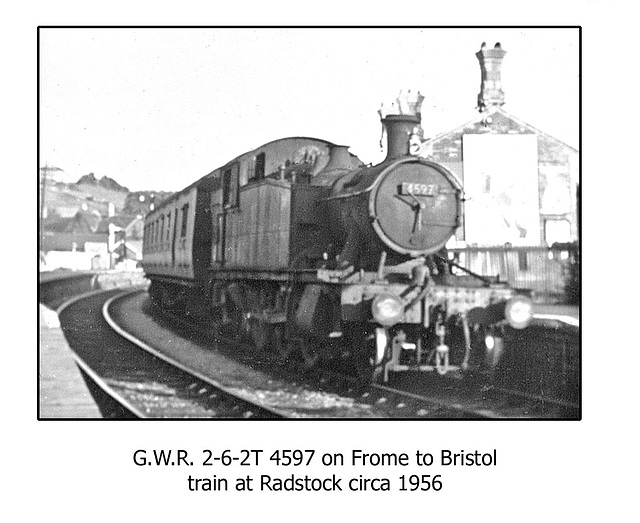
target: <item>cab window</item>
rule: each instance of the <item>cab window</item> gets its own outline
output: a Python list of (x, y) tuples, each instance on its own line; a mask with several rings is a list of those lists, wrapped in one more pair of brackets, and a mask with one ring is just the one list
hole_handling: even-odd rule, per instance
[(182, 238), (186, 237), (187, 233), (187, 221), (189, 208), (189, 204), (185, 204), (182, 208), (182, 213), (181, 234), (181, 238)]

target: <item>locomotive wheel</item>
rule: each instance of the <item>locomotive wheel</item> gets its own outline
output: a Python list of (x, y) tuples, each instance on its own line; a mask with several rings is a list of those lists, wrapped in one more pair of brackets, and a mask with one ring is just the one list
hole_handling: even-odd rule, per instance
[(310, 370), (318, 364), (320, 360), (320, 348), (316, 342), (312, 340), (303, 340), (300, 345), (300, 350), (302, 357), (303, 370)]
[(272, 324), (269, 329), (269, 343), (271, 352), (273, 353), (277, 361), (282, 364), (287, 364), (290, 360), (292, 351), (291, 344), (287, 342), (284, 336), (284, 324)]
[[(466, 371), (469, 375), (480, 375), (491, 376), (494, 372), (499, 363), (503, 353), (503, 340), (499, 333), (495, 333), (489, 328), (479, 325), (471, 325), (469, 331), (469, 338), (471, 353)], [(453, 338), (461, 345), (462, 333), (458, 333), (457, 338)], [(457, 354), (461, 354), (462, 348), (458, 346)]]
[[(498, 333), (489, 331), (485, 329), (481, 329), (482, 339), (478, 341), (478, 345), (482, 348), (484, 358), (482, 364), (482, 369), (492, 380), (499, 366), (504, 353), (504, 338)], [(489, 344), (488, 346), (486, 340), (488, 336), (489, 340)]]
[(353, 354), (353, 360), (356, 373), (356, 377), (359, 384), (362, 388), (368, 388), (371, 384), (382, 383), (384, 378), (384, 364), (375, 364), (372, 356), (375, 352), (375, 341), (364, 340), (362, 350), (357, 353)]
[(351, 359), (358, 382), (362, 387), (367, 387), (374, 383), (382, 383), (384, 379), (384, 365), (387, 360), (388, 347), (383, 348), (384, 353), (380, 355), (379, 351), (377, 335), (377, 329), (372, 332), (367, 329), (363, 326), (356, 326), (349, 329), (349, 334), (347, 338), (349, 345), (355, 348), (351, 354)]
[(239, 342), (242, 338), (244, 333), (246, 333), (246, 327), (244, 315), (231, 299), (227, 299), (222, 307), (223, 308), (222, 315), (222, 322), (221, 329), (225, 336), (226, 336)]
[(170, 311), (174, 311), (176, 308), (176, 299), (169, 288), (163, 287), (161, 293), (161, 307), (165, 310)]
[(385, 348), (383, 357), (379, 358), (377, 342), (375, 332), (366, 337), (363, 343), (364, 345), (364, 354), (362, 358), (363, 362), (367, 364), (363, 377), (368, 382), (366, 384), (383, 383), (384, 379), (384, 366), (387, 360), (387, 354), (388, 348)]
[(317, 365), (320, 360), (321, 353), (316, 341), (294, 327), (292, 320), (294, 318), (305, 288), (304, 285), (295, 285), (291, 289), (286, 298), (285, 308), (289, 322), (286, 325), (285, 332), (285, 336), (287, 343), (287, 353), (286, 360), (288, 364), (299, 367), (299, 370), (303, 373), (310, 370)]
[(158, 283), (152, 281), (149, 287), (148, 292), (150, 298), (153, 305), (159, 307), (161, 306), (161, 298), (160, 287)]
[(252, 317), (249, 313), (248, 317), (244, 317), (244, 323), (249, 336), (251, 339), (255, 348), (258, 352), (263, 352), (267, 346), (269, 339), (269, 331), (267, 325), (261, 320), (255, 317)]
[(279, 360), (282, 364), (287, 366), (292, 370), (303, 374), (311, 370), (317, 366), (321, 360), (321, 353), (320, 348), (317, 343), (313, 340), (296, 337), (284, 340), (279, 356)]

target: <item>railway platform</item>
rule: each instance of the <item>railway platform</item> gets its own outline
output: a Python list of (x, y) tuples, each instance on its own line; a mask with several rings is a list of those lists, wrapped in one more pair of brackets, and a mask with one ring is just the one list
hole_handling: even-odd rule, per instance
[(557, 322), (576, 327), (580, 327), (580, 309), (578, 306), (549, 304), (534, 304), (533, 312), (535, 321), (546, 323)]
[(40, 314), (39, 331), (40, 339), (39, 362), (39, 408), (38, 415), (40, 419), (57, 419), (102, 418), (101, 414), (82, 378), (59, 324), (57, 314), (53, 311), (40, 304)]

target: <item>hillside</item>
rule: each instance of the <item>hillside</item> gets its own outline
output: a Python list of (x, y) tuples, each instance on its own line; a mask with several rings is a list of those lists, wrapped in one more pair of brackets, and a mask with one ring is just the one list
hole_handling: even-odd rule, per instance
[(152, 204), (155, 205), (173, 193), (149, 190), (132, 192), (108, 176), (97, 178), (94, 173), (88, 173), (74, 183), (66, 183), (50, 180), (45, 188), (44, 201), (40, 201), (46, 209), (44, 213), (46, 223), (49, 219), (72, 218), (79, 212), (87, 212), (102, 217), (108, 217), (110, 213), (110, 204), (112, 204), (111, 213), (116, 216), (128, 216), (145, 215), (150, 209)]
[(127, 188), (122, 186), (112, 179), (107, 176), (97, 179), (94, 173), (90, 173), (87, 175), (83, 175), (74, 185), (79, 186), (98, 188), (102, 188), (113, 191), (128, 192)]

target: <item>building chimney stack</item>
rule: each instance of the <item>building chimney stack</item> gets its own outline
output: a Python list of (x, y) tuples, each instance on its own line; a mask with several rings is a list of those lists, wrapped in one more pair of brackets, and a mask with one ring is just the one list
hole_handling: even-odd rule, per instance
[(480, 51), (476, 55), (479, 61), (481, 70), (481, 83), (480, 92), (478, 95), (478, 104), (477, 108), (480, 112), (484, 112), (493, 106), (502, 106), (504, 103), (504, 94), (501, 83), (501, 69), (502, 61), (506, 53), (501, 47), (501, 43), (496, 43), (494, 47), (489, 49), (483, 41)]

